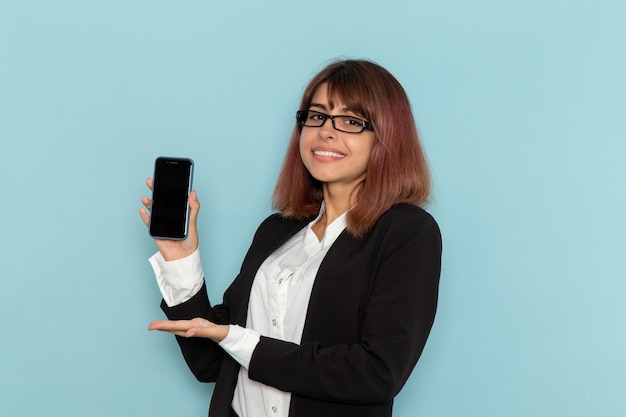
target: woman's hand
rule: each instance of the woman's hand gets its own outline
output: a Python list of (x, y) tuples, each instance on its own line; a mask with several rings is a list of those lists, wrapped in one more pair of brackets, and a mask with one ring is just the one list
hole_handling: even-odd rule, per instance
[[(185, 240), (177, 240), (155, 239), (156, 246), (166, 261), (181, 259), (190, 255), (198, 248), (198, 236), (196, 224), (198, 213), (201, 205), (197, 199), (196, 191), (192, 191), (189, 195), (190, 214), (188, 235)], [(144, 207), (140, 208), (140, 215), (145, 225), (149, 227), (150, 221), (150, 216), (149, 211), (151, 208), (151, 200), (144, 195), (141, 200)], [(152, 190), (153, 183), (152, 179), (147, 179), (146, 183), (149, 189)]]
[(202, 318), (195, 318), (191, 320), (156, 320), (151, 322), (148, 329), (169, 332), (175, 335), (183, 337), (199, 337), (208, 338), (218, 343), (221, 341), (228, 335), (229, 329), (229, 325), (218, 325)]

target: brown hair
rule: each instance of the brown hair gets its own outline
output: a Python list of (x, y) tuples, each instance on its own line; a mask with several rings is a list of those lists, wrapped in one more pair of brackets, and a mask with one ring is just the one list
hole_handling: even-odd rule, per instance
[[(376, 142), (368, 163), (366, 177), (357, 190), (356, 203), (347, 214), (347, 229), (353, 236), (361, 236), (370, 229), (383, 213), (397, 203), (424, 204), (428, 199), (430, 184), (428, 165), (419, 140), (408, 97), (399, 82), (386, 70), (373, 62), (362, 60), (345, 60), (332, 63), (313, 78), (305, 90), (299, 109), (308, 109), (314, 95), (320, 85), (327, 83), (329, 101), (338, 100), (349, 109), (373, 124)], [(282, 168), (273, 195), (273, 205), (283, 216), (303, 219), (316, 215), (319, 211), (323, 199), (322, 184), (311, 176), (301, 160), (299, 149), (301, 127), (296, 125), (293, 131)]]

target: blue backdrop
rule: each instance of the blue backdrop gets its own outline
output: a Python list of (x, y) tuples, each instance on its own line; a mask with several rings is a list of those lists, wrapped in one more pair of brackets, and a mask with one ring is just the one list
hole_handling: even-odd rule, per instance
[(429, 209), (441, 225), (444, 241), (440, 310), (424, 355), (396, 402), (394, 417), (626, 416), (626, 279), (624, 206), (626, 202), (626, 5), (620, 1), (385, 1), (360, 0), (303, 2), (147, 1), (5, 1), (0, 2), (0, 277), (0, 416), (205, 416), (213, 386), (197, 383), (188, 371), (172, 337), (146, 331), (150, 319), (161, 318), (159, 294), (147, 259), (155, 249), (137, 213), (156, 155), (191, 156), (196, 162), (195, 187), (203, 204), (199, 226), (209, 291), (217, 301), (236, 273), (258, 223), (271, 212), (270, 197), (303, 88), (312, 75), (335, 57), (374, 59), (394, 73), (409, 93), (434, 177), (434, 197)]

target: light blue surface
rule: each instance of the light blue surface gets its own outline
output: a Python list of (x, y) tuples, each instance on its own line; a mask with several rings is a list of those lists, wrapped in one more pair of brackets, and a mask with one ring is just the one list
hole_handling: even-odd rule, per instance
[(0, 416), (205, 416), (212, 388), (192, 379), (172, 337), (146, 331), (150, 319), (161, 318), (158, 292), (147, 258), (155, 249), (136, 212), (156, 155), (190, 156), (196, 161), (195, 185), (203, 205), (200, 222), (201, 246), (210, 292), (217, 301), (235, 274), (257, 225), (270, 211), (270, 197), (304, 85), (330, 59), (343, 56), (374, 59), (396, 75), (410, 96), (435, 179), (434, 201), (429, 209), (439, 222), (445, 239), (439, 315), (423, 357), (396, 402), (394, 417), (626, 416), (626, 246), (624, 212), (626, 201), (626, 7), (622, 1), (418, 1), (224, 2), (198, 1), (4, 1), (0, 5), (0, 268), (2, 301), (0, 305)]

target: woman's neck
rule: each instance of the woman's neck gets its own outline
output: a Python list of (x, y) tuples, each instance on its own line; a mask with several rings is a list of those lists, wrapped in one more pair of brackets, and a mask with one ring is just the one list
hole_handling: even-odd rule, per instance
[(331, 187), (326, 184), (323, 184), (323, 191), (325, 211), (324, 211), (312, 229), (320, 241), (323, 237), (326, 229), (331, 223), (348, 210), (356, 203), (355, 197), (354, 187), (347, 188), (335, 185)]

